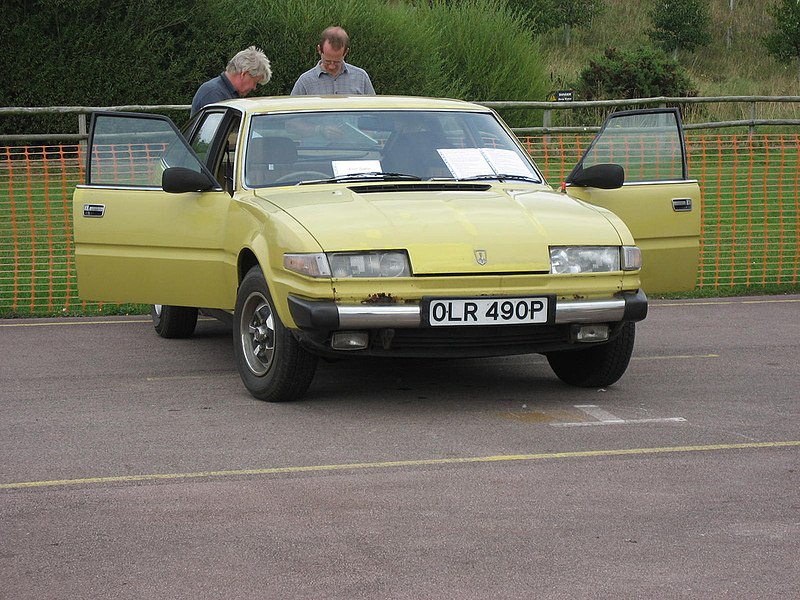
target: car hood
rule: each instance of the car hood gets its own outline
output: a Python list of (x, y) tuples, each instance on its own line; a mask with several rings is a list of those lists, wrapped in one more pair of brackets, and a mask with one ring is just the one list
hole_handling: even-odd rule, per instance
[(352, 251), (378, 249), (407, 249), (414, 274), (511, 273), (550, 272), (549, 245), (620, 245), (620, 234), (597, 208), (539, 186), (438, 185), (417, 184), (377, 185), (328, 186), (258, 191), (260, 196), (292, 216), (315, 238), (324, 251)]

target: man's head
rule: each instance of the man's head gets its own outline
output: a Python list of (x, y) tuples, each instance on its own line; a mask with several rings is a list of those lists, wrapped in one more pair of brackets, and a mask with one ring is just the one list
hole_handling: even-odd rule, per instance
[(269, 60), (261, 49), (251, 46), (245, 50), (239, 51), (229, 62), (226, 68), (226, 75), (240, 96), (245, 96), (254, 90), (257, 85), (264, 84), (270, 80), (272, 74)]
[(320, 56), (321, 66), (324, 70), (332, 76), (336, 76), (342, 71), (345, 57), (349, 49), (349, 36), (343, 28), (334, 26), (326, 29), (322, 32), (317, 49)]

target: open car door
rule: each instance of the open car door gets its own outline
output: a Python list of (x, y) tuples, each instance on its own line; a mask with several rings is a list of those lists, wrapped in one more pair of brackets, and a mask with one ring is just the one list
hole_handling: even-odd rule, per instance
[[(647, 294), (691, 290), (695, 288), (698, 268), (701, 218), (701, 198), (698, 182), (688, 178), (685, 142), (679, 112), (673, 108), (617, 112), (609, 116), (600, 132), (566, 180), (566, 192), (570, 196), (611, 210), (625, 222), (643, 253), (642, 288)], [(580, 185), (581, 172), (595, 165), (609, 163), (621, 165), (624, 170), (624, 185), (618, 189), (602, 189)]]
[[(210, 170), (169, 119), (160, 115), (100, 112), (93, 115), (89, 144), (85, 183), (77, 187), (73, 199), (73, 218), (79, 295), (89, 300), (184, 306), (233, 307), (235, 280), (224, 286), (218, 283), (236, 275), (224, 250), (224, 226), (231, 200), (230, 194), (223, 189), (224, 181)], [(206, 135), (199, 134), (196, 149), (205, 156), (217, 151), (223, 133), (218, 124), (225, 121), (221, 112), (217, 123), (207, 119), (212, 125)]]

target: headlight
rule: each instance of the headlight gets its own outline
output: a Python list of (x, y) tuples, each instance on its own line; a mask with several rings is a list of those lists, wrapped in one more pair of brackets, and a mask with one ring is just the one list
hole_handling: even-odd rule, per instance
[(284, 265), (288, 270), (314, 277), (330, 277), (339, 278), (362, 277), (368, 278), (389, 277), (406, 277), (411, 275), (408, 258), (405, 252), (399, 251), (373, 251), (369, 252), (339, 252), (308, 254), (284, 254)]
[(604, 247), (576, 246), (559, 246), (550, 248), (551, 274), (558, 274), (595, 273), (616, 271), (620, 270), (620, 247), (616, 246)]

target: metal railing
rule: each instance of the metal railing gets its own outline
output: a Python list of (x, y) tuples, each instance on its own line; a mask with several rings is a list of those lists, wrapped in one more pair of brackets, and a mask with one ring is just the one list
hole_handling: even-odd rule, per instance
[(578, 133), (598, 131), (600, 126), (586, 126), (552, 127), (553, 111), (572, 110), (584, 108), (618, 108), (679, 106), (683, 107), (692, 105), (721, 103), (726, 104), (747, 104), (750, 118), (735, 120), (693, 123), (684, 123), (684, 128), (688, 130), (747, 127), (750, 134), (755, 133), (757, 126), (800, 126), (800, 118), (758, 118), (758, 105), (763, 104), (792, 104), (795, 112), (800, 113), (800, 96), (723, 96), (721, 97), (657, 97), (632, 99), (560, 102), (521, 102), (503, 101), (481, 102), (482, 105), (495, 109), (512, 108), (523, 108), (543, 111), (543, 125), (539, 127), (530, 127), (514, 128), (515, 133)]
[[(542, 126), (516, 127), (513, 131), (518, 134), (587, 133), (599, 130), (599, 124), (588, 126), (552, 126), (554, 111), (564, 111), (580, 109), (609, 109), (662, 106), (677, 106), (684, 107), (707, 104), (732, 104), (745, 105), (749, 118), (719, 121), (699, 122), (684, 122), (686, 130), (733, 128), (747, 128), (750, 134), (755, 134), (757, 127), (776, 126), (800, 126), (800, 118), (782, 116), (775, 118), (765, 118), (760, 107), (775, 105), (786, 107), (783, 112), (800, 117), (800, 96), (723, 96), (719, 97), (658, 97), (631, 99), (563, 102), (540, 101), (483, 101), (478, 103), (494, 109), (542, 110)], [(88, 138), (87, 117), (94, 111), (156, 112), (173, 111), (190, 111), (190, 105), (125, 105), (102, 107), (64, 106), (44, 107), (0, 107), (0, 116), (73, 114), (77, 116), (76, 133), (56, 132), (45, 134), (0, 134), (0, 143), (15, 141), (29, 142), (46, 141), (84, 141)]]

